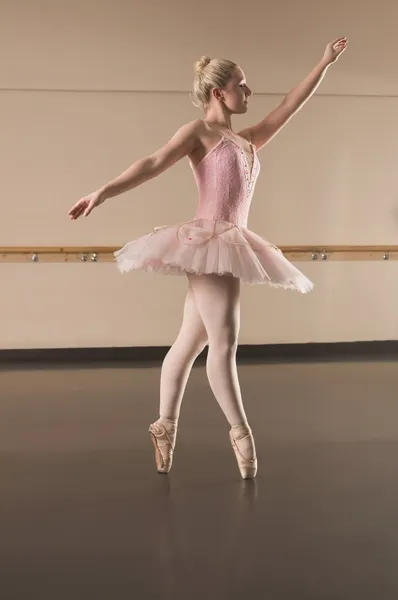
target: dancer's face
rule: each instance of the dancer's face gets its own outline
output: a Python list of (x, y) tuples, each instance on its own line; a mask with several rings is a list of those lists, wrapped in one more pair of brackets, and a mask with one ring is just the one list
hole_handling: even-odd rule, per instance
[(242, 114), (248, 111), (248, 99), (252, 93), (251, 89), (247, 85), (245, 75), (243, 71), (240, 67), (237, 67), (233, 76), (225, 87), (221, 90), (219, 90), (220, 100), (224, 103), (231, 113), (236, 114)]

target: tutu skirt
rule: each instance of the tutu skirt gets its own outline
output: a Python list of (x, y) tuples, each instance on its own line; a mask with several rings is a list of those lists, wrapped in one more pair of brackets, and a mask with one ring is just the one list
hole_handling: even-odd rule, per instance
[(114, 254), (119, 270), (123, 272), (141, 270), (180, 275), (187, 273), (203, 274), (231, 275), (248, 284), (269, 284), (270, 286), (296, 290), (305, 293), (313, 289), (313, 284), (291, 263), (285, 258), (281, 250), (250, 230), (225, 221), (201, 219), (175, 225), (158, 227), (152, 232), (128, 243)]

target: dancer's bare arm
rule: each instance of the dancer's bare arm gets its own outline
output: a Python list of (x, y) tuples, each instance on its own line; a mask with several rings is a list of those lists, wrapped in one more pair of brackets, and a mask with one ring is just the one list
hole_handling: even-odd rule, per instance
[(90, 194), (82, 198), (70, 209), (69, 214), (73, 221), (82, 215), (88, 216), (95, 207), (100, 205), (107, 199), (121, 194), (136, 187), (161, 174), (195, 149), (199, 143), (200, 133), (203, 128), (203, 121), (195, 120), (181, 127), (165, 145), (152, 154), (138, 160), (116, 178)]
[(346, 48), (348, 40), (344, 37), (335, 40), (327, 45), (324, 55), (322, 59), (300, 84), (289, 92), (279, 106), (268, 115), (261, 122), (238, 133), (249, 140), (259, 149), (269, 142), (290, 120), (304, 105), (314, 93), (319, 86), (325, 75), (330, 65), (334, 63)]

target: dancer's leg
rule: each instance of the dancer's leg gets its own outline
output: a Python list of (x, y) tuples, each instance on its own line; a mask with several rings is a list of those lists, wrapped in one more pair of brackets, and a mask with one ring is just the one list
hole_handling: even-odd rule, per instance
[(185, 302), (182, 324), (177, 338), (164, 359), (161, 372), (160, 395), (160, 407), (159, 412), (162, 419), (178, 420), (183, 396), (190, 373), (195, 360), (207, 344), (207, 333), (197, 308), (191, 286), (189, 286)]
[(207, 372), (210, 385), (214, 394), (231, 426), (243, 424), (247, 420), (243, 405), (237, 372), (236, 357), (240, 324), (240, 281), (232, 277), (224, 277), (216, 275), (207, 275), (203, 276), (189, 275), (191, 285), (199, 312), (207, 331), (209, 347), (207, 365)]
[(197, 307), (207, 332), (209, 346), (207, 364), (207, 375), (213, 392), (231, 427), (231, 432), (241, 454), (250, 461), (255, 460), (255, 449), (254, 442), (243, 405), (237, 371), (236, 356), (240, 323), (240, 281), (234, 277), (213, 275), (189, 275), (189, 279), (194, 295)]
[(150, 432), (155, 448), (155, 454), (158, 471), (166, 473), (171, 469), (181, 403), (187, 383), (194, 361), (207, 344), (207, 333), (197, 308), (190, 284), (185, 302), (182, 326), (176, 340), (170, 349), (163, 362), (161, 373), (159, 419), (150, 426)]

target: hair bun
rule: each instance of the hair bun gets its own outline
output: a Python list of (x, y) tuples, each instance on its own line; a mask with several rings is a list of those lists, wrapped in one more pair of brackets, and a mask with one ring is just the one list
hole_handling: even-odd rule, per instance
[(211, 58), (207, 56), (202, 56), (199, 61), (198, 60), (195, 64), (195, 73), (198, 75), (202, 72), (205, 67), (211, 62)]

